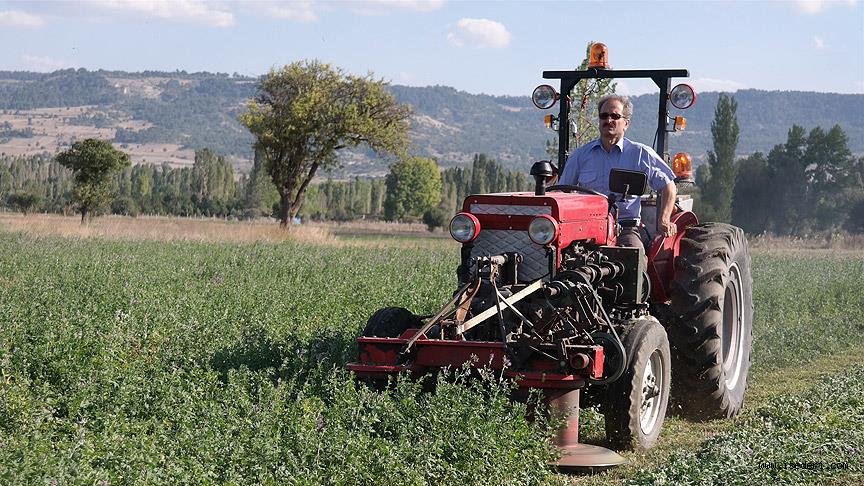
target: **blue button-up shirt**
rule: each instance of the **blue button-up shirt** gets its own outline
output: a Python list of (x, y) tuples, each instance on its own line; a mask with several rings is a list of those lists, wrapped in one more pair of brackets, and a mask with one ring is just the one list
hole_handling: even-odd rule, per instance
[[(559, 184), (575, 184), (609, 195), (609, 175), (612, 168), (638, 171), (646, 173), (649, 186), (656, 192), (660, 192), (668, 183), (673, 181), (675, 177), (671, 169), (658, 155), (653, 149), (648, 146), (622, 137), (607, 153), (599, 138), (580, 147), (568, 158)], [(622, 203), (618, 203), (618, 220), (640, 219), (641, 203), (639, 196), (630, 196)]]

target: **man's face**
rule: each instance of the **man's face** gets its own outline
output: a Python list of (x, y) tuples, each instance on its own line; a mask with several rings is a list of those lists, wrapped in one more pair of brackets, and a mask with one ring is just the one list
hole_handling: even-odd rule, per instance
[[(628, 118), (624, 118), (623, 104), (620, 101), (612, 99), (605, 102), (600, 110), (599, 128), (601, 136), (605, 139), (611, 139), (616, 141), (623, 137), (629, 125), (630, 121)], [(617, 116), (621, 116), (618, 120), (613, 119)], [(606, 119), (602, 117), (609, 115)]]

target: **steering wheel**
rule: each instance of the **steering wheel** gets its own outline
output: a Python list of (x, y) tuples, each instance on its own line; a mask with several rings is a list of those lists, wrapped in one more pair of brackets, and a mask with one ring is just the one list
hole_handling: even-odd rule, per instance
[(560, 191), (569, 193), (572, 192), (576, 192), (588, 194), (599, 195), (605, 197), (607, 196), (601, 193), (578, 185), (567, 184), (565, 185), (555, 185), (547, 187), (545, 191)]

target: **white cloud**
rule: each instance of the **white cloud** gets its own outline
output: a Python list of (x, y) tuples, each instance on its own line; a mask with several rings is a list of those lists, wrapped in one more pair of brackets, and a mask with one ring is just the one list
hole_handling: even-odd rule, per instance
[(827, 8), (835, 6), (844, 6), (853, 7), (857, 4), (857, 0), (796, 0), (795, 3), (796, 10), (800, 13), (807, 15), (812, 15), (820, 13)]
[(13, 27), (40, 27), (44, 25), (44, 20), (40, 17), (26, 12), (13, 10), (9, 10), (5, 11), (0, 11), (0, 26)]
[(304, 0), (288, 2), (282, 2), (274, 0), (264, 0), (266, 1), (250, 2), (245, 5), (260, 13), (276, 18), (299, 22), (314, 22), (318, 20), (318, 15), (316, 11), (316, 3), (311, 0)]
[(498, 22), (486, 19), (479, 19), (463, 18), (458, 21), (456, 25), (447, 35), (447, 40), (453, 45), (458, 47), (469, 46), (474, 47), (503, 48), (508, 46), (511, 39), (511, 35), (504, 25)]
[(828, 46), (827, 45), (823, 39), (819, 36), (814, 36), (813, 39), (815, 48), (818, 49), (823, 49)]
[(234, 13), (222, 9), (214, 8), (213, 5), (201, 0), (174, 0), (170, 1), (158, 0), (90, 0), (89, 4), (98, 8), (131, 13), (137, 15), (176, 22), (193, 23), (201, 24), (213, 27), (229, 27), (235, 25)]
[(694, 80), (691, 84), (697, 93), (697, 97), (699, 92), (719, 91), (724, 92), (733, 92), (747, 87), (743, 84), (733, 80), (724, 80), (708, 78), (699, 78)]
[(57, 70), (72, 67), (68, 62), (51, 58), (50, 57), (27, 55), (22, 55), (21, 58), (24, 64), (24, 69), (29, 71), (46, 72), (56, 71)]
[(344, 2), (332, 2), (313, 0), (295, 0), (291, 1), (269, 0), (256, 0), (236, 4), (256, 13), (266, 15), (276, 18), (300, 22), (313, 22), (319, 20), (319, 14), (323, 11), (332, 11), (338, 9), (344, 9), (359, 15), (384, 15), (393, 13), (397, 11), (429, 12), (440, 9), (445, 0), (355, 0)]
[(363, 15), (378, 15), (390, 13), (395, 10), (422, 12), (430, 12), (439, 9), (444, 4), (443, 0), (356, 0), (348, 4), (351, 11)]

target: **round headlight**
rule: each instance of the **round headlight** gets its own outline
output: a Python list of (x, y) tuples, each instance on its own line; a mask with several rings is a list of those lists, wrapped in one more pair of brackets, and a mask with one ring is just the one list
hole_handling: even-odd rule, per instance
[(554, 241), (558, 233), (558, 226), (552, 218), (544, 215), (534, 218), (530, 223), (528, 231), (529, 237), (534, 243), (541, 245), (546, 245)]
[(532, 101), (538, 109), (548, 109), (555, 105), (555, 103), (558, 98), (558, 94), (552, 86), (548, 85), (540, 85), (532, 92)]
[(673, 106), (679, 109), (686, 109), (694, 104), (696, 97), (695, 92), (691, 86), (687, 84), (678, 84), (670, 91), (669, 99)]
[(475, 239), (479, 233), (480, 229), (479, 221), (474, 215), (467, 213), (459, 213), (451, 219), (449, 227), (451, 236), (457, 241), (461, 243), (467, 243)]

